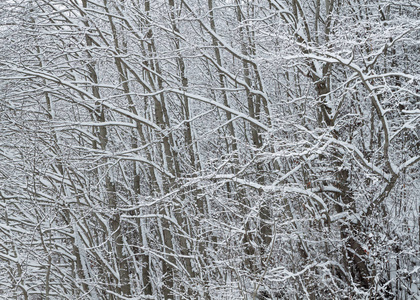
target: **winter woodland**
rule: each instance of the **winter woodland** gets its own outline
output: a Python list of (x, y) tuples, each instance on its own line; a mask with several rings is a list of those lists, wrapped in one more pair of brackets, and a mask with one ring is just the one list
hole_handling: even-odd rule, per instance
[(1, 0), (0, 5), (0, 299), (49, 299), (166, 299), (248, 299), (420, 299), (420, 2), (413, 0)]

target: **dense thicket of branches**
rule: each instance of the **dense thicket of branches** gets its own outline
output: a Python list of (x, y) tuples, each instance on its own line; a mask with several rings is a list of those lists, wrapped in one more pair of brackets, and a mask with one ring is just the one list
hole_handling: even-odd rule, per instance
[(0, 5), (0, 295), (5, 299), (420, 299), (420, 172), (420, 5), (415, 1), (353, 0), (4, 0)]

